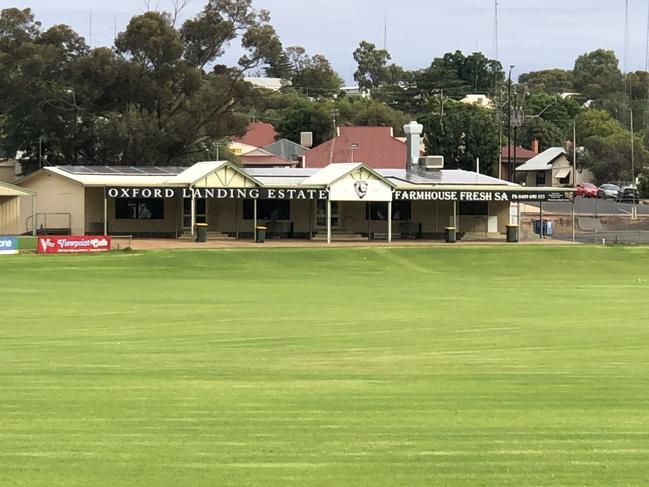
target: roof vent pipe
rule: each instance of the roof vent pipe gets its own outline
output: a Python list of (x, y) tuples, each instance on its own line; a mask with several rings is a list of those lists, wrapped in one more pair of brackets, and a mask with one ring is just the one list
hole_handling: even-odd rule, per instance
[(416, 169), (420, 155), (420, 145), (421, 135), (423, 132), (423, 126), (415, 121), (412, 121), (403, 127), (406, 135), (407, 156), (406, 163), (406, 170), (411, 171)]

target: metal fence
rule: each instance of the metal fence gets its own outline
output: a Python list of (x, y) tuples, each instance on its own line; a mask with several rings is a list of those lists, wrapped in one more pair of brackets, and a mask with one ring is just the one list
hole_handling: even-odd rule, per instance
[[(574, 240), (578, 242), (605, 244), (615, 243), (628, 244), (649, 244), (649, 216), (641, 215), (634, 219), (629, 215), (586, 216), (576, 215), (574, 229)], [(558, 215), (548, 214), (543, 217), (552, 223), (552, 234), (548, 238), (567, 241), (573, 240), (573, 231), (572, 218), (568, 215)], [(540, 236), (533, 231), (533, 221), (539, 219), (538, 215), (525, 214), (521, 221), (521, 240), (529, 240), (540, 239)]]

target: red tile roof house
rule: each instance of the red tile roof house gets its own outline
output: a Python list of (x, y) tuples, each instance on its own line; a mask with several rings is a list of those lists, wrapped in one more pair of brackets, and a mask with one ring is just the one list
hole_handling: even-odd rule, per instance
[(230, 137), (231, 142), (245, 144), (246, 146), (255, 147), (255, 149), (247, 151), (239, 155), (241, 163), (244, 167), (294, 167), (297, 163), (293, 161), (287, 161), (262, 148), (276, 142), (277, 133), (271, 124), (263, 122), (252, 122), (247, 127), (246, 133), (240, 137)]
[(258, 121), (249, 124), (245, 134), (240, 137), (231, 137), (231, 141), (241, 143), (259, 148), (264, 147), (276, 141), (277, 134), (272, 124)]
[(406, 165), (406, 144), (394, 137), (392, 128), (381, 126), (345, 126), (337, 128), (337, 136), (308, 151), (303, 154), (305, 168), (321, 168), (333, 163), (363, 162), (369, 167), (377, 169), (404, 169)]

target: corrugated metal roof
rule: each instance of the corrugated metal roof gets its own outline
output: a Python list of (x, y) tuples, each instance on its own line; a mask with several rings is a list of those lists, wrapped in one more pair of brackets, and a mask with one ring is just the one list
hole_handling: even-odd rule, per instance
[(332, 163), (342, 163), (354, 160), (363, 162), (369, 167), (376, 168), (406, 168), (406, 144), (394, 137), (392, 127), (376, 126), (344, 126), (339, 128), (337, 136), (304, 153), (306, 167), (318, 167), (323, 168)]
[(0, 196), (10, 197), (19, 196), (33, 196), (37, 193), (34, 191), (19, 187), (6, 182), (0, 181)]
[(144, 174), (136, 175), (120, 173), (110, 174), (79, 174), (68, 171), (56, 166), (54, 167), (45, 167), (44, 171), (53, 173), (87, 186), (96, 186), (100, 187), (107, 186), (163, 186), (167, 185), (171, 186), (179, 184), (172, 181), (175, 176), (170, 174), (153, 176)]
[(396, 184), (406, 183), (418, 185), (419, 184), (453, 184), (460, 185), (464, 184), (479, 185), (502, 185), (515, 186), (515, 184), (489, 176), (463, 170), (453, 169), (445, 169), (429, 171), (408, 171), (404, 169), (379, 169), (375, 171), (382, 176), (392, 180)]
[(321, 169), (311, 168), (285, 168), (267, 167), (265, 168), (243, 168), (242, 171), (256, 178), (263, 176), (290, 176), (288, 177), (302, 176), (307, 177), (317, 173)]
[(177, 175), (184, 171), (189, 167), (171, 166), (89, 166), (67, 165), (60, 165), (55, 167), (65, 172), (76, 175), (148, 175), (152, 176), (165, 175)]
[(328, 165), (306, 179), (304, 183), (305, 184), (316, 186), (324, 185), (325, 186), (329, 185), (341, 178), (350, 172), (363, 166), (363, 163), (337, 163)]
[(256, 180), (260, 182), (262, 185), (287, 187), (292, 186), (306, 186), (305, 184), (301, 184), (308, 178), (306, 176), (300, 177), (291, 177), (269, 176), (262, 176), (260, 177), (256, 177)]
[(282, 139), (264, 147), (265, 150), (286, 161), (294, 161), (298, 157), (304, 154), (308, 149), (308, 148), (287, 139)]
[[(374, 170), (359, 162), (357, 163), (337, 163), (324, 168), (274, 168), (270, 167), (248, 168), (233, 167), (259, 184), (274, 186), (294, 186), (327, 187), (350, 172), (362, 167), (382, 178), (395, 187), (406, 189), (455, 186), (489, 187), (501, 187), (505, 186), (509, 189), (521, 187), (515, 184), (485, 175), (467, 171), (447, 169), (427, 171), (407, 171), (403, 169), (382, 169)], [(231, 162), (223, 161), (204, 161), (188, 168), (174, 167), (147, 167), (109, 166), (86, 167), (82, 166), (69, 166), (47, 167), (45, 170), (65, 177), (87, 186), (188, 186)]]
[(555, 148), (550, 148), (515, 169), (518, 171), (528, 171), (547, 170), (552, 168), (552, 162), (562, 155), (566, 155), (564, 149), (560, 147), (553, 147)]
[(192, 184), (201, 179), (225, 165), (230, 164), (226, 161), (206, 161), (202, 162), (199, 162), (190, 167), (186, 168), (183, 172), (177, 175), (172, 178), (174, 183), (187, 184)]

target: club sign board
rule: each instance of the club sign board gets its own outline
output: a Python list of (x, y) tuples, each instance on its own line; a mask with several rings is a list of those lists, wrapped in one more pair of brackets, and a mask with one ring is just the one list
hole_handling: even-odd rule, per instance
[(215, 199), (255, 199), (266, 200), (327, 200), (329, 193), (327, 189), (297, 188), (159, 188), (137, 187), (106, 187), (106, 196), (110, 198), (126, 198), (131, 199), (135, 198), (152, 199), (178, 198)]
[(111, 236), (48, 236), (38, 238), (37, 247), (37, 252), (45, 254), (58, 253), (77, 253), (104, 252), (110, 250), (111, 246)]
[(521, 192), (507, 191), (462, 191), (430, 190), (394, 190), (393, 197), (395, 201), (405, 200), (414, 201), (457, 201), (466, 202), (470, 201), (489, 202), (534, 202), (557, 201), (566, 201), (570, 199), (570, 193), (565, 193), (560, 191), (554, 192), (525, 191)]
[(0, 255), (18, 254), (18, 241), (16, 237), (0, 237)]

